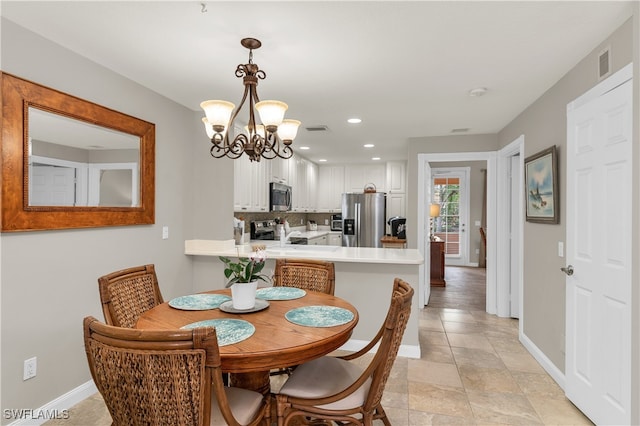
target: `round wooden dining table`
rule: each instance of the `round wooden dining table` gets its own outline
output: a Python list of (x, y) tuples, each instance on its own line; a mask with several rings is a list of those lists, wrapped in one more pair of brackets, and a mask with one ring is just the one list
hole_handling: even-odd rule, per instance
[[(168, 301), (143, 313), (137, 321), (135, 328), (160, 330), (177, 329), (192, 323), (206, 320), (225, 319), (237, 319), (247, 321), (255, 327), (255, 332), (249, 337), (237, 343), (220, 346), (220, 354), (223, 371), (230, 373), (231, 385), (266, 393), (270, 392), (269, 377), (270, 370), (301, 364), (320, 357), (334, 351), (348, 341), (358, 321), (358, 313), (354, 306), (339, 297), (311, 291), (307, 291), (303, 297), (290, 300), (268, 300), (268, 307), (259, 311), (247, 313), (231, 313), (222, 311), (218, 308), (205, 310), (188, 310), (172, 308)], [(353, 319), (345, 324), (330, 326), (299, 325), (288, 320), (285, 315), (293, 309), (312, 306), (332, 306), (347, 309), (353, 313)], [(230, 290), (225, 289), (201, 293), (230, 295)]]

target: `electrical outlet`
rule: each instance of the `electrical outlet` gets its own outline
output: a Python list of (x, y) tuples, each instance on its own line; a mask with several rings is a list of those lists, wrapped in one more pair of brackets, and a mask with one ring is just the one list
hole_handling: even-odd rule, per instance
[(37, 368), (37, 359), (38, 358), (34, 357), (24, 361), (23, 376), (23, 381), (26, 380), (30, 379), (36, 376)]

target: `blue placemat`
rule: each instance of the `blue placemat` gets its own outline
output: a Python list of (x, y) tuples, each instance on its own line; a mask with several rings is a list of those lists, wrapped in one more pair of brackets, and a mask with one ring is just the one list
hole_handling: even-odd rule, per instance
[(286, 319), (291, 322), (298, 325), (313, 327), (330, 327), (345, 324), (353, 320), (354, 314), (350, 311), (343, 308), (332, 306), (306, 306), (304, 307), (296, 308), (289, 311), (285, 314)]
[(211, 320), (205, 320), (189, 324), (180, 328), (185, 329), (190, 329), (210, 326), (216, 328), (217, 338), (219, 347), (240, 342), (248, 338), (253, 335), (255, 331), (255, 327), (250, 323), (248, 321), (236, 319), (213, 319)]
[(275, 287), (267, 287), (261, 288), (256, 291), (256, 297), (265, 300), (288, 300), (297, 299), (307, 295), (305, 290), (293, 287), (287, 287), (277, 286)]
[(231, 299), (230, 296), (218, 294), (195, 294), (175, 298), (168, 302), (169, 306), (177, 309), (186, 310), (206, 310), (218, 308), (220, 304)]

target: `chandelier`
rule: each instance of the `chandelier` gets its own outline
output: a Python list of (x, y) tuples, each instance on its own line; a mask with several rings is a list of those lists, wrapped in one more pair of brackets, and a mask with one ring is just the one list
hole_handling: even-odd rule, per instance
[[(248, 155), (251, 161), (260, 161), (261, 157), (267, 159), (281, 158), (286, 159), (291, 157), (293, 153), (291, 145), (296, 136), (300, 121), (283, 118), (288, 106), (284, 102), (273, 100), (260, 101), (257, 92), (258, 79), (265, 79), (266, 73), (253, 63), (253, 50), (261, 47), (261, 42), (253, 38), (243, 38), (240, 43), (249, 50), (249, 59), (247, 64), (238, 64), (235, 73), (237, 78), (243, 77), (244, 93), (240, 104), (236, 110), (233, 103), (222, 100), (207, 100), (200, 104), (207, 116), (202, 118), (208, 136), (211, 140), (212, 146), (209, 153), (215, 158), (221, 158), (225, 156), (237, 160), (244, 152)], [(249, 109), (248, 123), (245, 129), (247, 133), (232, 134), (236, 117), (247, 100)], [(255, 110), (259, 113), (261, 124), (256, 123)]]

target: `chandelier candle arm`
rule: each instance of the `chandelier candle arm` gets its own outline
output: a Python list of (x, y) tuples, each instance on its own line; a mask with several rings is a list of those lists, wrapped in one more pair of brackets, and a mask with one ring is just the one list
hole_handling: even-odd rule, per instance
[[(257, 92), (258, 80), (266, 79), (266, 73), (253, 63), (253, 50), (261, 47), (261, 41), (251, 38), (241, 39), (241, 44), (249, 50), (249, 63), (238, 65), (235, 72), (236, 77), (243, 79), (244, 89), (242, 100), (237, 108), (230, 102), (219, 100), (202, 101), (201, 106), (205, 112), (206, 117), (202, 119), (206, 132), (212, 143), (210, 154), (217, 159), (226, 156), (236, 160), (244, 153), (248, 155), (251, 161), (258, 161), (262, 158), (271, 159), (278, 157), (285, 159), (289, 158), (294, 154), (290, 146), (297, 135), (297, 129), (301, 123), (296, 120), (285, 120), (284, 115), (288, 107), (286, 103), (274, 100), (260, 101)], [(245, 129), (246, 134), (240, 133), (230, 140), (235, 120), (248, 97), (248, 103), (249, 115)], [(255, 110), (257, 110), (262, 124), (257, 123), (255, 117)]]

